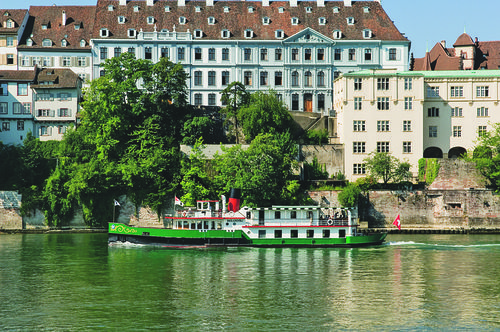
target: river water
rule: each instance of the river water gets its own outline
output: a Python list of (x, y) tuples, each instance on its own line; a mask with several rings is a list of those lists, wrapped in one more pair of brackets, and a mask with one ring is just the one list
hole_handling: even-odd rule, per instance
[(384, 245), (366, 248), (346, 249), (305, 249), (291, 248), (269, 249), (252, 248), (204, 249), (170, 249), (133, 245), (107, 245), (107, 234), (64, 234), (47, 234), (0, 235), (0, 331), (74, 331), (105, 330), (138, 331), (143, 330), (180, 331), (340, 331), (344, 330), (397, 331), (457, 330), (462, 331), (500, 331), (500, 235), (389, 235)]

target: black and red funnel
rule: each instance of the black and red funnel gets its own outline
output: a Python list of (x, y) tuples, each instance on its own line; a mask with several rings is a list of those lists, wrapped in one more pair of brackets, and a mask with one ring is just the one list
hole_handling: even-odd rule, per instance
[(235, 212), (239, 211), (240, 207), (241, 189), (238, 189), (232, 188), (230, 192), (230, 194), (228, 204), (228, 211), (232, 211)]

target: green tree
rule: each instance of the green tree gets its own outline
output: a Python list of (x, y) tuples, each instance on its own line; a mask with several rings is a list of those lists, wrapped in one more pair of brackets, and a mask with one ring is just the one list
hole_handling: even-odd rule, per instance
[(326, 129), (315, 129), (307, 131), (307, 135), (308, 143), (313, 144), (322, 145), (328, 142), (328, 130)]
[(371, 153), (369, 157), (364, 160), (367, 168), (371, 176), (378, 181), (380, 179), (386, 184), (391, 181), (397, 182), (404, 181), (411, 179), (410, 164), (407, 162), (401, 162), (395, 157), (385, 152), (381, 152), (377, 153)]
[(349, 183), (347, 186), (342, 189), (342, 190), (338, 195), (338, 200), (342, 207), (356, 207), (358, 203), (360, 194), (361, 194), (361, 189), (357, 184), (353, 183)]
[(500, 123), (494, 123), (491, 130), (480, 135), (479, 136), (474, 149), (472, 156), (466, 157), (466, 160), (474, 162), (477, 168), (483, 176), (487, 178), (491, 185), (498, 191), (500, 187)]
[(239, 143), (239, 125), (238, 112), (240, 107), (244, 106), (248, 104), (250, 99), (250, 94), (246, 90), (245, 85), (238, 81), (234, 81), (221, 91), (221, 101), (225, 107), (221, 109), (221, 113), (225, 115), (225, 125), (229, 127), (231, 132), (234, 137), (237, 144)]
[(197, 116), (186, 120), (184, 124), (182, 135), (183, 137), (182, 144), (190, 145), (194, 145), (199, 138), (211, 140), (213, 135), (212, 131), (215, 124), (214, 120), (208, 117), (204, 116)]

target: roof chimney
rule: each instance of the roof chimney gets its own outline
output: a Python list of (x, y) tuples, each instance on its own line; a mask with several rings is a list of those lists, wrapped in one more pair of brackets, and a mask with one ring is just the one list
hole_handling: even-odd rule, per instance
[(269, 6), (269, 0), (262, 0), (262, 6), (265, 7)]
[(154, 4), (154, 0), (147, 0), (147, 6), (153, 6)]
[(62, 12), (62, 26), (65, 26), (66, 24), (66, 14), (64, 10)]
[(344, 0), (344, 6), (347, 7), (351, 7), (352, 5), (352, 0)]
[(297, 7), (297, 2), (299, 1), (295, 0), (290, 0), (290, 7)]
[(441, 44), (443, 47), (444, 48), (446, 49), (446, 42), (447, 41), (443, 40), (442, 39)]
[(206, 0), (206, 5), (207, 7), (212, 6), (214, 6), (214, 0)]
[(185, 5), (185, 0), (178, 0), (177, 3), (178, 7), (184, 7)]
[(127, 5), (127, 0), (119, 0), (119, 5), (125, 5), (123, 6)]
[(325, 5), (324, 0), (317, 0), (317, 7), (324, 7)]

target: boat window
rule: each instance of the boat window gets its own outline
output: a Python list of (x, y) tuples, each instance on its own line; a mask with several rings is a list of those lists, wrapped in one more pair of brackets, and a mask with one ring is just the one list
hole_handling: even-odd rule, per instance
[(295, 211), (291, 211), (291, 215), (290, 218), (292, 219), (296, 219), (297, 217), (297, 212)]
[(307, 238), (314, 238), (314, 230), (307, 230)]
[(330, 230), (328, 229), (324, 229), (323, 232), (323, 238), (330, 238)]
[(290, 237), (293, 238), (298, 238), (298, 230), (291, 230), (290, 233)]
[(251, 219), (252, 218), (251, 213), (252, 212), (246, 212), (246, 217), (247, 219)]
[(266, 238), (266, 230), (259, 230), (259, 238)]
[(339, 238), (345, 238), (345, 233), (347, 232), (343, 229), (342, 229), (340, 230), (339, 231)]
[(281, 211), (275, 211), (275, 219), (280, 219), (281, 217)]
[(313, 212), (312, 211), (308, 211), (308, 218), (313, 218)]
[(274, 235), (275, 238), (282, 238), (282, 230), (275, 230)]
[(263, 210), (259, 210), (259, 224), (264, 222), (264, 221), (265, 217), (264, 219), (265, 214)]

